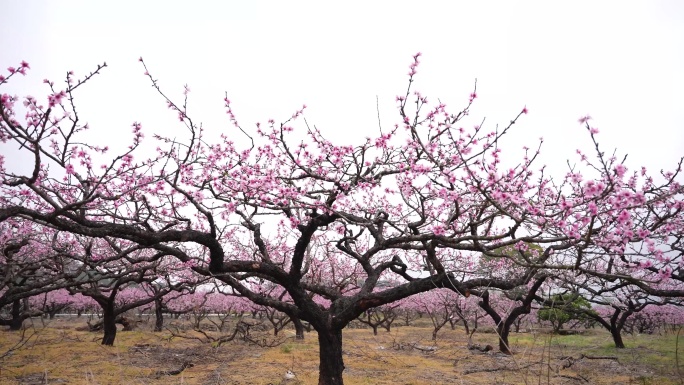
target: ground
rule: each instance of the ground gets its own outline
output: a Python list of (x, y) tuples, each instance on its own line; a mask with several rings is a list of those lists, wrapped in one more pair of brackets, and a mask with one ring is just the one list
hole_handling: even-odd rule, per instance
[[(483, 353), (467, 349), (466, 335), (462, 329), (440, 331), (436, 344), (431, 339), (431, 328), (419, 319), (418, 326), (396, 327), (389, 333), (382, 330), (375, 337), (370, 329), (347, 329), (344, 334), (345, 384), (659, 384), (684, 384), (684, 355), (677, 350), (684, 350), (684, 332), (680, 333), (679, 344), (675, 332), (652, 335), (625, 336), (626, 349), (614, 349), (609, 333), (596, 329), (580, 335), (559, 336), (542, 332), (512, 333), (511, 342), (515, 355), (507, 356), (492, 352)], [(197, 384), (216, 385), (317, 384), (318, 350), (315, 332), (307, 333), (305, 341), (294, 341), (294, 330), (284, 330), (277, 346), (265, 348), (243, 341), (231, 341), (220, 346), (192, 339), (172, 338), (171, 332), (153, 333), (147, 324), (141, 324), (136, 331), (118, 332), (114, 348), (99, 345), (100, 334), (75, 329), (85, 325), (85, 319), (69, 318), (43, 322), (38, 319), (27, 321), (27, 328), (23, 334), (26, 344), (13, 351), (7, 351), (21, 339), (22, 332), (0, 331), (0, 373), (0, 384)], [(477, 332), (472, 340), (481, 346), (489, 344), (496, 346), (496, 334)], [(268, 332), (254, 333), (254, 339), (268, 343), (274, 340)], [(283, 381), (288, 369), (295, 373), (296, 381)], [(174, 376), (168, 372), (181, 370), (184, 363), (193, 364)], [(184, 335), (202, 337), (187, 330)]]

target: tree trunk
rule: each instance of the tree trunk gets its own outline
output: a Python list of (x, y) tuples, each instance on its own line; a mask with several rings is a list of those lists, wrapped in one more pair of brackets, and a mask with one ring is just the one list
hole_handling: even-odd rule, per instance
[[(593, 312), (585, 313), (603, 327), (610, 332), (614, 342), (616, 348), (626, 348), (622, 339), (621, 332), (622, 328), (619, 325), (620, 314), (622, 313), (622, 309), (616, 306), (615, 305), (614, 311), (609, 321), (604, 320), (603, 318), (596, 313)], [(628, 317), (624, 317), (623, 320), (624, 321)]]
[(116, 335), (117, 330), (116, 325), (116, 319), (114, 311), (114, 306), (110, 303), (103, 307), (103, 327), (104, 335), (102, 341), (102, 345), (113, 346)]
[(294, 325), (296, 333), (295, 339), (298, 340), (304, 340), (304, 326), (302, 322), (299, 318), (294, 317), (293, 316), (292, 321)]
[(22, 317), (21, 310), (21, 300), (14, 300), (12, 306), (11, 315), (11, 319), (9, 325), (9, 330), (13, 331), (17, 331), (21, 330), (24, 318)]
[(343, 385), (343, 380), (342, 375), (344, 368), (342, 353), (342, 329), (338, 330), (318, 330), (318, 334), (320, 353), (319, 357), (320, 361), (319, 368), (319, 380), (318, 385)]
[(378, 330), (377, 332), (378, 326), (376, 325), (371, 325), (371, 326), (373, 330), (374, 335), (377, 336), (378, 332)]
[(163, 328), (164, 319), (163, 316), (163, 306), (161, 298), (159, 298), (155, 300), (155, 318), (156, 316), (154, 331), (157, 332), (161, 332)]
[(462, 321), (462, 323), (463, 323), (466, 335), (470, 335), (470, 331), (468, 323), (464, 318)]
[(638, 309), (630, 299), (628, 302), (628, 309), (623, 312), (621, 316), (617, 317), (617, 311), (611, 319), (610, 331), (614, 341), (616, 348), (626, 348), (622, 339), (621, 333), (627, 320), (630, 316), (636, 312), (644, 308), (642, 307)]
[(520, 328), (522, 320), (522, 318), (520, 318), (514, 322), (515, 332), (518, 333), (520, 332)]
[(497, 332), (499, 336), (499, 351), (505, 354), (511, 355), (512, 353), (510, 349), (510, 345), (508, 339), (510, 332), (510, 324), (506, 322), (501, 322), (497, 328)]
[(625, 348), (624, 342), (623, 342), (620, 329), (616, 327), (611, 327), (610, 331), (616, 348), (620, 348), (621, 349)]
[(489, 302), (489, 291), (485, 291), (481, 296), (481, 300), (477, 303), (492, 319), (497, 326), (497, 332), (499, 336), (499, 348), (502, 353), (511, 355), (512, 353), (508, 339), (512, 325), (521, 315), (530, 313), (531, 309), (531, 304), (535, 297), (534, 296), (536, 292), (543, 283), (547, 277), (546, 275), (538, 277), (535, 282), (528, 290), (527, 294), (522, 300), (522, 304), (512, 309), (508, 316), (504, 319), (492, 308)]

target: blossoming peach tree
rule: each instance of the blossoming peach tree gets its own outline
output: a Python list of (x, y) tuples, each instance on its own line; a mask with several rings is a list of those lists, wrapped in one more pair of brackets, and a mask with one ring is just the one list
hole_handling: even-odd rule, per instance
[[(18, 172), (5, 154), (0, 160), (0, 221), (17, 218), (91, 239), (123, 240), (176, 259), (189, 269), (229, 284), (233, 293), (311, 324), (318, 334), (320, 353), (319, 384), (343, 384), (342, 328), (367, 310), (443, 286), (462, 294), (481, 288), (514, 289), (559, 270), (623, 281), (649, 289), (652, 282), (681, 277), (682, 187), (678, 181), (681, 160), (673, 172), (652, 179), (644, 169), (631, 174), (617, 157), (606, 157), (596, 144), (597, 130), (581, 119), (596, 147), (580, 154), (580, 164), (555, 179), (533, 165), (539, 150), (525, 150), (517, 161), (505, 160), (499, 143), (528, 111), (525, 107), (501, 129), (469, 124), (469, 109), (478, 96), (474, 90), (461, 110), (453, 110), (414, 90), (420, 54), (411, 61), (407, 90), (397, 97), (398, 124), (380, 128), (374, 138), (360, 138), (355, 145), (337, 145), (325, 137), (324, 132), (307, 124), (303, 108), (280, 123), (270, 119), (251, 130), (240, 126), (229, 99), (224, 99), (228, 123), (217, 140), (207, 140), (203, 127), (188, 114), (186, 101), (179, 103), (167, 98), (141, 58), (151, 84), (186, 129), (185, 139), (153, 135), (159, 146), (153, 155), (140, 150), (145, 134), (142, 123), (133, 123), (130, 146), (121, 153), (111, 154), (105, 145), (79, 140), (88, 126), (80, 120), (75, 106), (78, 90), (103, 72), (105, 64), (80, 79), (70, 72), (64, 90), (47, 81), (47, 98), (0, 95), (0, 136), (5, 148), (32, 157), (31, 172)], [(484, 274), (474, 261), (481, 255), (514, 263), (522, 273), (513, 275)], [(30, 67), (24, 61), (0, 79), (0, 86), (20, 80)], [(276, 297), (258, 289), (263, 281), (281, 288)], [(650, 271), (649, 279), (631, 277), (631, 270)], [(244, 148), (235, 143), (237, 136), (246, 135), (250, 144)], [(658, 295), (682, 295), (684, 290), (677, 288)], [(519, 253), (498, 252), (509, 245)], [(613, 269), (607, 269), (599, 261), (610, 261)], [(531, 243), (540, 247), (532, 252), (526, 250)]]

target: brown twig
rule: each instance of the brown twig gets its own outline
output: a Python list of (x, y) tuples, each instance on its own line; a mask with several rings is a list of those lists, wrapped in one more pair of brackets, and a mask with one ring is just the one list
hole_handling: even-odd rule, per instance
[(164, 370), (156, 371), (154, 375), (157, 379), (163, 376), (177, 375), (184, 371), (187, 368), (195, 366), (191, 363), (186, 361), (187, 362), (183, 362), (179, 368), (174, 370)]
[(524, 369), (530, 367), (534, 365), (541, 364), (541, 362), (535, 362), (522, 366), (511, 367), (507, 366), (503, 366), (492, 368), (486, 368), (468, 369), (463, 371), (463, 375), (478, 373), (484, 372), (507, 371), (516, 371)]

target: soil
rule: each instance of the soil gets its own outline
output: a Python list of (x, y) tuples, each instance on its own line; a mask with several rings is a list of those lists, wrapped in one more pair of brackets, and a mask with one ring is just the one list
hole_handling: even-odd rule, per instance
[[(255, 331), (248, 340), (238, 337), (234, 341), (218, 344), (215, 339), (230, 332), (210, 331), (204, 335), (179, 327), (171, 330), (186, 330), (174, 336), (169, 330), (159, 333), (151, 333), (151, 325), (142, 324), (138, 330), (118, 333), (114, 348), (99, 345), (100, 333), (75, 330), (85, 323), (85, 319), (57, 319), (43, 327), (38, 319), (24, 334), (25, 344), (16, 350), (11, 350), (21, 339), (21, 332), (0, 331), (0, 367), (0, 384), (200, 384), (204, 385), (233, 384), (238, 385), (317, 384), (318, 348), (315, 333), (307, 333), (304, 341), (294, 340), (294, 330), (284, 330), (276, 339), (270, 331)], [(465, 333), (459, 329), (441, 331), (436, 342), (430, 340), (431, 328), (424, 326), (394, 327), (391, 333), (382, 332), (374, 337), (370, 329), (348, 329), (344, 335), (345, 384), (353, 384), (607, 384), (680, 384), (672, 352), (639, 345), (618, 350), (605, 350), (610, 344), (610, 335), (596, 329), (574, 339), (581, 338), (579, 347), (566, 345), (561, 338), (541, 333), (513, 334), (514, 355), (510, 356), (486, 349), (486, 345), (496, 346), (496, 335), (491, 333), (476, 333), (475, 340), (481, 349), (468, 349)], [(658, 336), (646, 336), (633, 340), (637, 343), (652, 344)], [(294, 373), (294, 378), (288, 378), (288, 370)]]

